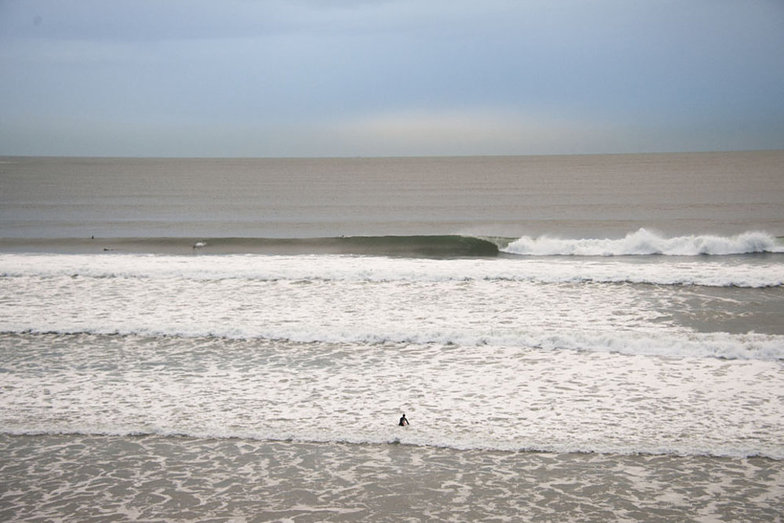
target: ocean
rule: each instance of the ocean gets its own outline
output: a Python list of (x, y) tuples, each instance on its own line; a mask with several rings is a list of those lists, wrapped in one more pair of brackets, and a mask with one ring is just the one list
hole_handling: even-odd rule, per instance
[[(784, 500), (784, 151), (712, 153), (512, 157), (260, 159), (0, 158), (0, 520), (7, 521), (782, 521)], [(397, 426), (404, 413), (411, 425)]]

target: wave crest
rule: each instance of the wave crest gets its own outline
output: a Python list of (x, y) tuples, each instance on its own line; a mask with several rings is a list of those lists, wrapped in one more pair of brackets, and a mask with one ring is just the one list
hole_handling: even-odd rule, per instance
[(524, 236), (512, 242), (504, 248), (503, 252), (519, 255), (544, 256), (564, 255), (575, 256), (614, 256), (647, 255), (688, 256), (705, 255), (734, 255), (760, 253), (784, 253), (784, 247), (779, 244), (774, 236), (763, 232), (748, 232), (734, 236), (692, 235), (667, 238), (642, 228), (637, 231), (627, 234), (623, 239), (561, 239), (544, 236), (536, 238)]

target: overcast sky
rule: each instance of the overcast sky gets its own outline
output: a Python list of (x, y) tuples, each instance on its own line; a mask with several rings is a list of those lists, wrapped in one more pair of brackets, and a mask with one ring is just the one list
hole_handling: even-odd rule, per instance
[(784, 0), (188, 0), (0, 0), (0, 155), (203, 156), (347, 156), (586, 153), (784, 148)]

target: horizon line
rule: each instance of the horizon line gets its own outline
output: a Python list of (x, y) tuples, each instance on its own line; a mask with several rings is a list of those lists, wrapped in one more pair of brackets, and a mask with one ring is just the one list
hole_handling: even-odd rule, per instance
[(618, 156), (651, 155), (700, 154), (743, 153), (784, 152), (784, 147), (777, 149), (766, 148), (756, 149), (715, 149), (667, 151), (609, 152), (549, 153), (491, 154), (423, 154), (401, 155), (337, 155), (333, 156), (325, 155), (303, 156), (256, 156), (248, 155), (226, 156), (215, 155), (203, 156), (169, 155), (131, 155), (49, 154), (10, 154), (0, 153), (0, 158), (24, 158), (31, 159), (35, 158), (62, 159), (138, 159), (163, 160), (167, 159), (198, 160), (260, 160), (264, 159), (275, 160), (325, 160), (340, 159), (344, 160), (397, 159), (480, 158), (548, 157), (581, 156)]

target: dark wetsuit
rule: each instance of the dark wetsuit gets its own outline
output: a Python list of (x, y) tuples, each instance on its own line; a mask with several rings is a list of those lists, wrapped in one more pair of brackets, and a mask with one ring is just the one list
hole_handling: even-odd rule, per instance
[(399, 424), (399, 426), (405, 426), (410, 424), (404, 414), (400, 419)]

